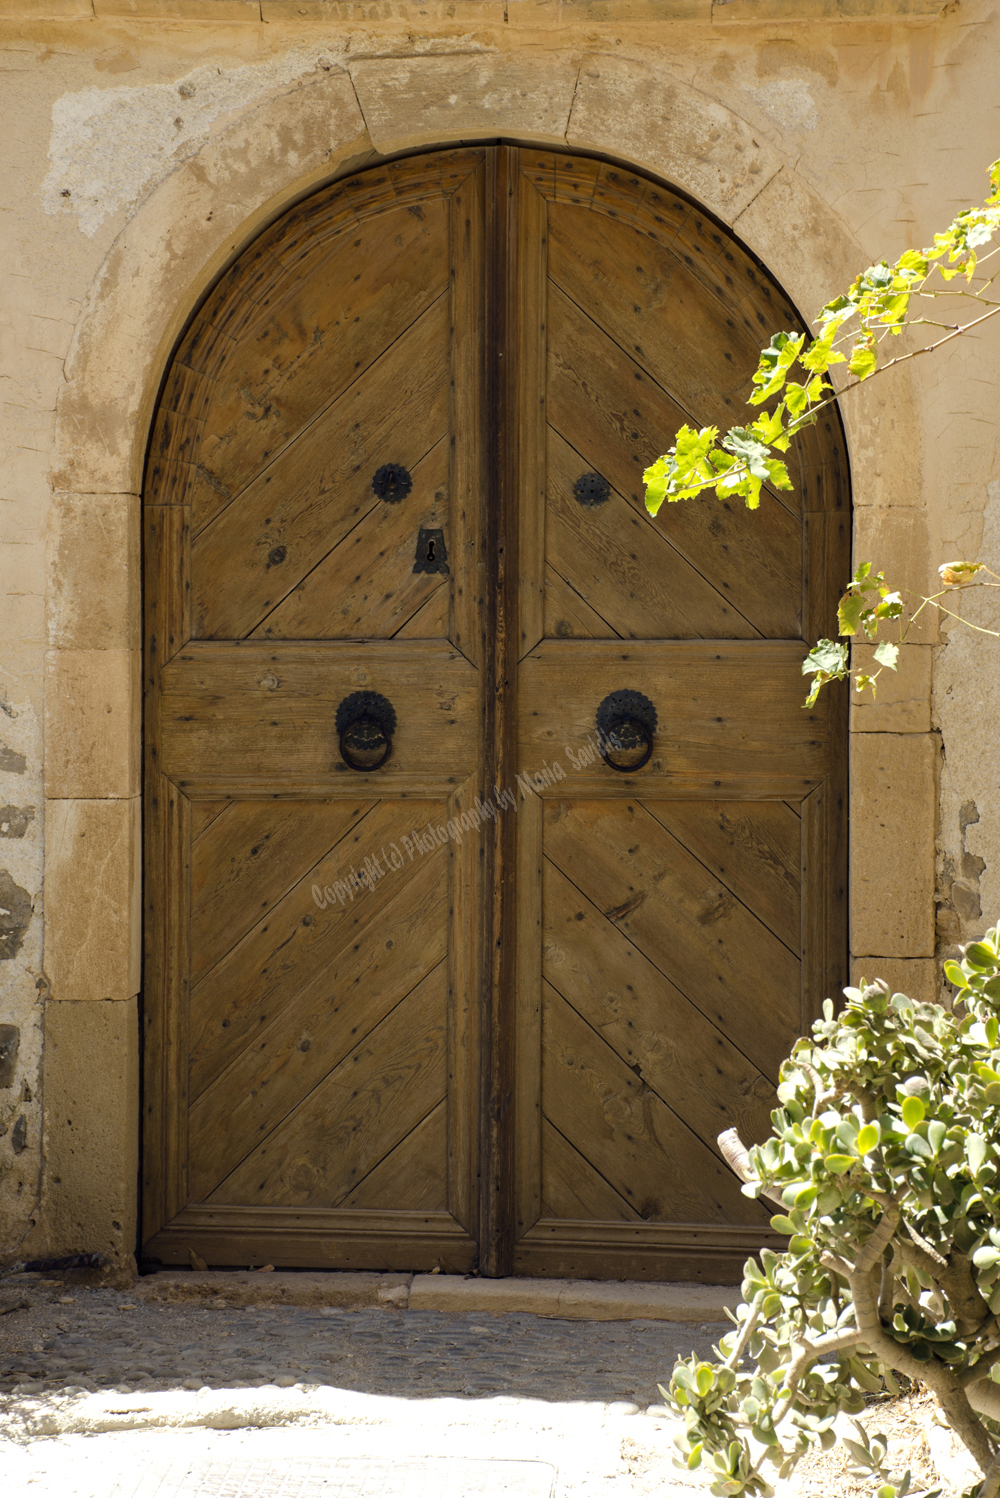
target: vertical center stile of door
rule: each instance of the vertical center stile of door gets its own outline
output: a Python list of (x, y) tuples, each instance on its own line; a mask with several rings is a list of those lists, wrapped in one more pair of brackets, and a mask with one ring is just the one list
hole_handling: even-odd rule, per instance
[[(518, 486), (517, 375), (518, 314), (517, 297), (517, 149), (501, 146), (489, 152), (486, 205), (487, 284), (485, 442), (490, 491), (487, 497), (486, 542), (490, 608), (487, 630), (484, 737), (486, 792), (492, 794), (494, 786), (516, 793), (515, 770), (517, 631)], [(493, 1278), (512, 1272), (513, 1183), (513, 1053), (516, 812), (512, 807), (496, 816), (487, 848), (485, 1013), (483, 1022), (480, 1209), (480, 1273)]]

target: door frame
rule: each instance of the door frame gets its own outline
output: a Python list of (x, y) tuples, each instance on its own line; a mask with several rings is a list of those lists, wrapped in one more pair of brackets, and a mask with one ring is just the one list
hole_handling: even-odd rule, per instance
[[(524, 1106), (515, 1102), (514, 992), (518, 958), (510, 943), (497, 940), (500, 931), (516, 929), (515, 895), (506, 871), (517, 868), (517, 818), (495, 818), (486, 843), (487, 878), (493, 897), (484, 914), (484, 940), (492, 958), (489, 985), (495, 998), (483, 1033), (481, 1115), (484, 1133), (479, 1201), (481, 1274), (504, 1277), (516, 1269), (513, 1236), (505, 1225), (515, 1222), (514, 1131), (508, 1126), (511, 1110)], [(502, 463), (487, 466), (487, 564), (499, 585), (490, 591), (490, 631), (496, 680), (506, 679), (517, 664), (518, 557), (520, 548), (518, 495), (526, 482), (517, 442), (504, 444)], [(812, 956), (801, 1005), (804, 1030), (826, 993), (824, 974), (834, 965), (846, 970), (847, 949), (829, 914), (839, 898), (846, 901), (846, 879), (825, 865), (818, 881), (811, 849), (822, 845), (824, 823), (833, 816), (846, 830), (847, 754), (842, 754), (837, 785), (829, 785), (804, 817), (804, 872), (810, 872), (806, 888), (820, 892), (803, 905), (803, 923), (814, 935), (804, 950)], [(516, 271), (498, 249), (516, 229), (518, 193), (508, 191), (515, 141), (481, 142), (500, 148), (488, 156), (495, 190), (487, 195), (488, 211), (486, 274), (492, 292), (486, 348), (494, 351), (510, 348), (516, 339), (520, 305), (539, 294), (538, 266), (519, 264)], [(533, 418), (532, 380), (542, 380), (543, 370), (525, 371), (516, 359), (488, 358), (485, 378), (488, 406), (495, 422), (517, 432)], [(487, 693), (486, 742), (494, 747), (486, 783), (505, 785), (514, 783), (516, 726), (513, 699)], [(812, 638), (829, 620), (830, 588), (807, 591), (809, 622), (803, 629)], [(831, 693), (831, 728), (839, 742), (847, 746), (847, 692)], [(174, 348), (221, 279), (221, 273), (202, 294)], [(602, 152), (565, 153), (620, 165), (619, 159)], [(432, 147), (404, 151), (387, 161), (428, 154)], [(521, 892), (530, 890), (530, 871), (521, 870)], [(812, 527), (811, 545), (822, 543), (821, 526)], [(842, 837), (837, 861), (846, 867), (846, 848)], [(651, 173), (628, 167), (635, 175), (659, 182)], [(161, 391), (171, 368), (168, 360), (161, 382)], [(140, 1116), (145, 1121), (149, 1112), (144, 1098)], [(719, 223), (726, 236), (739, 237)]]

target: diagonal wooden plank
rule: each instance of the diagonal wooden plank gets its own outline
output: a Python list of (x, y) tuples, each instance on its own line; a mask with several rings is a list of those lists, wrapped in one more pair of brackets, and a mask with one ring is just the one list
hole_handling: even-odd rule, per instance
[(259, 1027), (248, 1045), (206, 1091), (193, 1102), (190, 1112), (191, 1181), (195, 1199), (201, 1199), (324, 1078), (355, 1042), (370, 1032), (443, 958), (447, 949), (447, 888), (442, 864), (435, 879), (415, 869), (397, 876), (396, 894), (385, 906), (364, 913), (350, 933), (349, 943), (335, 954), (330, 953), (325, 964), (278, 1015)]
[(315, 981), (321, 981), (329, 963), (352, 943), (355, 932), (372, 922), (398, 892), (398, 880), (409, 878), (412, 870), (431, 883), (444, 877), (444, 850), (438, 847), (398, 874), (391, 871), (376, 877), (373, 887), (343, 904), (319, 909), (311, 887), (323, 888), (347, 879), (352, 869), (364, 869), (366, 856), (385, 871), (383, 848), (388, 849), (429, 815), (444, 820), (441, 802), (381, 803), (352, 829), (307, 878), (299, 882), (245, 938), (192, 991), (190, 1005), (190, 1094), (193, 1100), (232, 1063), (259, 1032)]
[(799, 1031), (800, 963), (781, 942), (667, 832), (638, 802), (554, 802), (546, 802), (546, 851), (558, 866), (618, 927), (772, 1082)]
[[(651, 456), (666, 450), (686, 415), (667, 394), (573, 303), (550, 282), (548, 416), (553, 427), (585, 456), (589, 468), (600, 473), (645, 516), (641, 475)], [(708, 501), (664, 506), (655, 523), (669, 541), (758, 631), (770, 638), (798, 638), (801, 601), (801, 523), (765, 492), (758, 510), (750, 514), (740, 501)], [(707, 638), (713, 635), (708, 620), (703, 627), (692, 606), (689, 619)]]
[(548, 859), (544, 873), (545, 978), (635, 1073), (715, 1152), (718, 1132), (735, 1125), (745, 1141), (760, 1142), (771, 1133), (769, 1112), (776, 1104), (773, 1086), (722, 1030), (708, 1019)]
[(227, 800), (221, 801), (192, 801), (191, 805), (190, 820), (192, 845), (204, 832), (232, 803)]
[(448, 429), (450, 305), (443, 296), (333, 404), (325, 409), (234, 501), (191, 541), (193, 633), (195, 637), (236, 639), (246, 636), (369, 511), (384, 504), (372, 491), (372, 476), (389, 460), (412, 470)]
[(801, 822), (782, 802), (693, 802), (643, 800), (643, 805), (691, 853), (735, 894), (797, 957), (800, 951)]
[(547, 562), (545, 570), (544, 597), (544, 636), (551, 638), (616, 638), (616, 632), (576, 591), (555, 569), (551, 564)]
[(383, 638), (392, 636), (438, 590), (443, 574), (413, 571), (420, 528), (441, 528), (447, 541), (449, 511), (448, 496), (449, 444), (445, 437), (412, 469), (413, 490), (400, 504), (377, 503), (251, 632), (250, 638), (281, 639)]
[[(549, 273), (553, 281), (592, 318), (671, 395), (697, 428), (713, 424), (724, 430), (743, 421), (753, 373), (757, 368), (761, 337), (733, 316), (735, 298), (705, 296), (705, 287), (677, 255), (626, 226), (597, 213), (584, 214), (570, 205), (553, 203), (549, 212)], [(794, 512), (802, 498), (791, 497)]]
[(595, 1219), (599, 1221), (640, 1220), (638, 1212), (610, 1185), (547, 1118), (542, 1119), (542, 1192), (543, 1216), (579, 1220)]
[(381, 1160), (340, 1204), (345, 1209), (409, 1211), (447, 1210), (447, 1103), (443, 1098), (420, 1123)]
[(448, 288), (448, 259), (445, 203), (439, 197), (422, 207), (420, 218), (403, 206), (346, 234), (342, 232), (319, 272), (299, 281), (291, 270), (292, 289), (230, 354), (220, 373), (197, 460), (204, 481), (195, 488), (194, 525), (197, 530), (241, 491), (317, 412), (336, 398)]
[(644, 1221), (759, 1221), (761, 1209), (742, 1195), (736, 1176), (677, 1117), (547, 983), (543, 995), (542, 1112), (611, 1185), (629, 1202)]
[(270, 803), (258, 801), (232, 802), (191, 847), (191, 982), (196, 984), (265, 914), (297, 882), (375, 805), (375, 801), (279, 801)]
[(447, 579), (438, 577), (436, 586), (425, 603), (395, 632), (393, 639), (444, 639), (449, 637), (450, 587)]
[(447, 1084), (446, 1028), (447, 966), (442, 963), (332, 1070), (265, 1141), (259, 1145), (211, 1195), (212, 1203), (267, 1203), (274, 1206), (336, 1207), (443, 1098)]
[(604, 503), (593, 508), (583, 507), (574, 495), (574, 484), (589, 470), (587, 460), (550, 426), (548, 433), (547, 497), (545, 546), (547, 560), (595, 610), (599, 610), (619, 636), (627, 638), (752, 638), (758, 633), (689, 562), (675, 550), (663, 533), (614, 489)]

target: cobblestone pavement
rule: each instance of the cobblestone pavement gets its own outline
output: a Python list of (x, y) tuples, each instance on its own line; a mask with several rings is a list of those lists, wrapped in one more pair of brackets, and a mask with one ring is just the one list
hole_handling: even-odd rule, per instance
[(723, 1327), (672, 1322), (563, 1320), (527, 1314), (445, 1313), (426, 1310), (157, 1302), (118, 1290), (0, 1281), (0, 1467), (3, 1498), (304, 1498), (315, 1493), (327, 1498), (475, 1498), (548, 1498), (696, 1498), (682, 1476), (677, 1487), (657, 1388), (678, 1353), (707, 1352)]
[(2, 1290), (0, 1306), (25, 1303), (0, 1315), (0, 1393), (26, 1395), (59, 1388), (184, 1389), (311, 1385), (386, 1395), (474, 1398), (502, 1394), (562, 1401), (625, 1401), (643, 1408), (658, 1401), (657, 1389), (679, 1354), (706, 1353), (725, 1328), (658, 1321), (590, 1322), (551, 1319), (528, 1314), (487, 1315), (373, 1308), (350, 1310), (309, 1307), (205, 1307), (189, 1304), (140, 1303), (122, 1291), (36, 1284), (22, 1291)]

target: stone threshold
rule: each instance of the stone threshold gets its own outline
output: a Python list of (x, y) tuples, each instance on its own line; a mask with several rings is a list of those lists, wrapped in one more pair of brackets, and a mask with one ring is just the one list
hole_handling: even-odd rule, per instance
[(305, 1272), (165, 1269), (139, 1279), (129, 1293), (145, 1302), (197, 1302), (227, 1306), (272, 1305), (337, 1307), (343, 1309), (378, 1307), (397, 1310), (427, 1310), (450, 1314), (495, 1314), (526, 1313), (563, 1319), (600, 1320), (645, 1319), (684, 1322), (706, 1322), (726, 1320), (726, 1308), (735, 1308), (741, 1298), (738, 1286), (685, 1283), (618, 1282), (531, 1278), (488, 1279), (444, 1274), (401, 1274), (341, 1271)]

